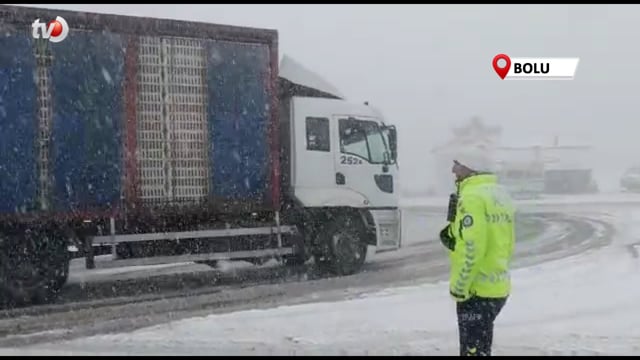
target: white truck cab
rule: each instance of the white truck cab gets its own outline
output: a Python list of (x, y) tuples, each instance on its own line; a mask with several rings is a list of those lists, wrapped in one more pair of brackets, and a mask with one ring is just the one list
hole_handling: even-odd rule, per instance
[[(367, 104), (347, 102), (331, 87), (316, 77), (310, 81), (318, 92), (312, 95), (310, 91), (300, 91), (283, 100), (282, 115), (288, 122), (290, 150), (289, 166), (291, 195), (305, 208), (354, 208), (368, 211), (376, 229), (376, 251), (396, 250), (400, 245), (400, 225), (397, 150), (397, 137), (395, 127), (387, 125), (381, 113)], [(298, 78), (289, 80), (300, 85), (303, 71), (298, 65), (295, 73)], [(281, 78), (287, 68), (281, 65)], [(292, 61), (288, 59), (287, 67), (292, 67)]]

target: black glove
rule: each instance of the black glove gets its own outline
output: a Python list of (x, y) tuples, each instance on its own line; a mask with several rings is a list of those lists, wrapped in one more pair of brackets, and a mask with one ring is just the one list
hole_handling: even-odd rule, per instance
[(451, 251), (454, 251), (455, 247), (455, 238), (450, 235), (450, 225), (447, 225), (446, 227), (442, 229), (439, 235), (442, 244)]

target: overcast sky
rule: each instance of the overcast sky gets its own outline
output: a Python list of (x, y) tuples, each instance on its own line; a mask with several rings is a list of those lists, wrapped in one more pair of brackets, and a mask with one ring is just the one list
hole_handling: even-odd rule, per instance
[[(403, 168), (405, 186), (416, 187), (428, 182), (428, 173), (433, 170), (424, 160), (429, 150), (449, 137), (450, 127), (476, 114), (489, 123), (504, 126), (504, 142), (513, 145), (549, 142), (558, 134), (561, 141), (595, 145), (601, 157), (613, 159), (620, 170), (638, 159), (640, 72), (638, 68), (640, 35), (640, 7), (636, 5), (312, 5), (69, 5), (47, 4), (31, 6), (201, 21), (278, 29), (282, 53), (289, 54), (333, 83), (350, 99), (369, 102), (380, 108), (390, 121), (399, 126), (401, 159)], [(501, 81), (492, 70), (491, 62), (494, 55), (503, 52), (516, 57), (581, 57), (574, 81)]]

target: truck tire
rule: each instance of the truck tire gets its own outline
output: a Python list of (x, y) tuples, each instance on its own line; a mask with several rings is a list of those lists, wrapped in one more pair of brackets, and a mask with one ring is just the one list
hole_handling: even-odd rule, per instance
[(63, 237), (50, 232), (35, 230), (26, 230), (19, 233), (9, 234), (5, 233), (0, 235), (0, 301), (4, 306), (15, 307), (52, 302), (68, 279), (70, 257), (67, 250), (66, 242)]
[(349, 216), (341, 216), (332, 222), (324, 229), (319, 233), (319, 243), (321, 251), (314, 255), (314, 261), (321, 272), (328, 273), (340, 276), (350, 275), (356, 273), (360, 270), (366, 259), (368, 246), (364, 239), (364, 229), (362, 223), (356, 218)]

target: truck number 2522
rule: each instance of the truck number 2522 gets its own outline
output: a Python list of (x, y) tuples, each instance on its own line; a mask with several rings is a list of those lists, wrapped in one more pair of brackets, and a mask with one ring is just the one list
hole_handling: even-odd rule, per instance
[(341, 155), (340, 160), (341, 164), (354, 165), (358, 165), (363, 164), (363, 161), (360, 159), (356, 157), (350, 156)]

